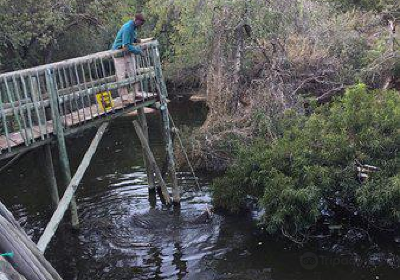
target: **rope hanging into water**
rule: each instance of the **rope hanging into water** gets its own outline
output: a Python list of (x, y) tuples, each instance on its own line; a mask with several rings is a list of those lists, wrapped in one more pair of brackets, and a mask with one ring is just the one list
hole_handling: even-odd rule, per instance
[(184, 154), (187, 162), (192, 174), (196, 184), (197, 188), (201, 191), (202, 191), (202, 189), (198, 180), (198, 178), (195, 173), (194, 169), (190, 161), (186, 150), (183, 144), (182, 140), (180, 136), (179, 131), (176, 127), (173, 119), (169, 111), (168, 110), (168, 114), (172, 124), (173, 128), (175, 128), (176, 135), (180, 144), (182, 151)]

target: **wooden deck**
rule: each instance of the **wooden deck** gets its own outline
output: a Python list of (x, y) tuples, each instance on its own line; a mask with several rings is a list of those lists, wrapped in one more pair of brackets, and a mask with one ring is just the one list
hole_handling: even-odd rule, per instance
[[(60, 116), (63, 124), (65, 128), (73, 128), (86, 123), (90, 123), (102, 117), (115, 114), (132, 108), (133, 107), (142, 107), (148, 105), (148, 103), (154, 103), (158, 101), (157, 94), (153, 93), (142, 93), (140, 92), (136, 94), (130, 93), (113, 99), (113, 105), (112, 109), (104, 110), (97, 103), (85, 108)], [(46, 131), (44, 136), (38, 125), (18, 132), (10, 133), (8, 139), (7, 139), (5, 135), (0, 135), (0, 152), (3, 153), (7, 152), (9, 148), (16, 148), (20, 146), (25, 146), (26, 140), (28, 139), (33, 142), (39, 142), (51, 137), (53, 134), (53, 120), (47, 120), (45, 127)], [(128, 113), (132, 113), (131, 109)]]
[(69, 135), (91, 126), (96, 125), (126, 113), (131, 113), (140, 108), (147, 107), (167, 97), (161, 95), (165, 92), (157, 41), (152, 41), (143, 45), (143, 55), (128, 55), (119, 50), (102, 52), (82, 57), (22, 70), (6, 73), (0, 75), (0, 160), (11, 157), (17, 154), (47, 143), (53, 140), (57, 134)]

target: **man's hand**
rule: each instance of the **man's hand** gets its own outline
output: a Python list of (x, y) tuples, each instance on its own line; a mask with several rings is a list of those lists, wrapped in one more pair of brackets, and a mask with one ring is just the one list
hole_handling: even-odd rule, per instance
[(128, 49), (129, 48), (124, 45), (122, 48), (123, 53), (122, 51), (123, 55), (124, 56), (128, 56), (130, 53)]

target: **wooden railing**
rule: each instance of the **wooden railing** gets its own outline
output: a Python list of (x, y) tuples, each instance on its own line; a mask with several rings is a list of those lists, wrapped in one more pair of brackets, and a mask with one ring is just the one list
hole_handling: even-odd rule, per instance
[[(4, 158), (6, 154), (15, 154), (19, 148), (32, 146), (47, 140), (59, 131), (68, 134), (70, 130), (83, 126), (96, 120), (101, 119), (133, 107), (143, 107), (155, 102), (160, 99), (163, 85), (160, 61), (157, 41), (152, 41), (143, 45), (143, 55), (124, 55), (122, 51), (107, 51), (24, 70), (7, 73), (0, 75), (0, 158)], [(120, 73), (121, 63), (114, 63), (122, 60), (126, 63), (125, 67), (130, 69), (123, 78)]]

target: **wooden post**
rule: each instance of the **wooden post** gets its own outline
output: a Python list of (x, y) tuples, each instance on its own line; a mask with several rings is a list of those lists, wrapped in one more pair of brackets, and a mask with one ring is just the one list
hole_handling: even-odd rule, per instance
[[(146, 152), (144, 148), (142, 148), (143, 150), (144, 163), (146, 168), (147, 175), (149, 187), (149, 191), (155, 193), (155, 182), (154, 171), (154, 167), (149, 161), (146, 155)], [(147, 142), (149, 142), (148, 129), (147, 121), (146, 116), (144, 110), (144, 108), (139, 108), (138, 111), (138, 117), (144, 136), (145, 137)]]
[(173, 145), (172, 141), (170, 124), (167, 103), (167, 89), (163, 77), (162, 73), (160, 57), (159, 52), (157, 48), (153, 48), (153, 52), (155, 68), (156, 81), (160, 96), (160, 101), (161, 105), (160, 110), (163, 124), (163, 128), (165, 140), (166, 148), (166, 152), (168, 160), (168, 168), (173, 188), (173, 200), (174, 204), (180, 204), (180, 195), (181, 191), (177, 180), (175, 164)]
[(40, 251), (44, 252), (47, 246), (51, 240), (55, 233), (69, 205), (73, 198), (79, 184), (82, 179), (99, 144), (106, 130), (108, 123), (104, 123), (99, 129), (96, 135), (92, 141), (90, 146), (85, 154), (83, 159), (76, 172), (70, 182), (58, 206), (46, 228), (43, 234), (40, 238), (37, 245)]
[(48, 261), (44, 257), (37, 247), (20, 226), (13, 216), (0, 201), (0, 251), (5, 252), (14, 252), (13, 262), (17, 271), (28, 279), (31, 280), (62, 280), (58, 274)]
[(7, 260), (2, 257), (0, 257), (0, 280), (26, 280), (26, 278), (14, 269), (14, 268)]
[(133, 121), (133, 122), (135, 129), (140, 141), (141, 141), (142, 147), (145, 151), (145, 155), (146, 154), (149, 161), (154, 167), (155, 174), (160, 183), (162, 194), (164, 198), (167, 205), (171, 205), (171, 199), (167, 189), (167, 187), (163, 178), (161, 172), (156, 163), (153, 153), (152, 153), (146, 138), (145, 137), (140, 125), (137, 121)]
[[(61, 122), (59, 110), (58, 105), (58, 96), (55, 83), (54, 82), (54, 78), (50, 69), (47, 69), (46, 74), (46, 80), (47, 90), (50, 98), (52, 115), (53, 125), (53, 133), (57, 136), (59, 156), (60, 162), (61, 171), (65, 184), (68, 185), (71, 181), (72, 176), (70, 166), (64, 135), (64, 130)], [(77, 210), (77, 205), (75, 195), (71, 201), (70, 208), (71, 212), (72, 226), (75, 230), (79, 228), (79, 220)]]
[(166, 145), (166, 150), (168, 161), (168, 169), (170, 177), (172, 181), (173, 192), (173, 200), (174, 204), (179, 204), (180, 202), (180, 195), (181, 191), (177, 180), (175, 164), (174, 155), (173, 145), (172, 140), (170, 127), (168, 114), (168, 110), (165, 103), (165, 105), (162, 105), (161, 110), (160, 109), (163, 123), (163, 127)]
[(44, 164), (45, 166), (46, 176), (48, 180), (52, 203), (53, 208), (56, 209), (58, 205), (59, 201), (59, 195), (58, 190), (57, 183), (54, 170), (52, 157), (51, 148), (50, 144), (46, 144), (44, 147)]

